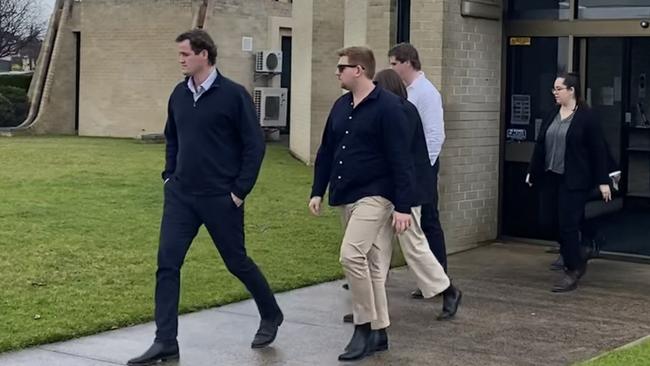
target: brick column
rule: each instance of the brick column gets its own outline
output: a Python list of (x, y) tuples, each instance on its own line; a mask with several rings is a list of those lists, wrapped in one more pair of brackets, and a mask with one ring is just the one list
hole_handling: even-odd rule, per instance
[(479, 242), (495, 239), (497, 234), (498, 216), (498, 203), (499, 129), (501, 50), (501, 22), (497, 21), (462, 17), (460, 13), (460, 0), (413, 0), (411, 4), (411, 42), (418, 48), (422, 62), (423, 70), (442, 94), (445, 112), (445, 125), (446, 139), (441, 155), (440, 186), (440, 204), (442, 224), (447, 238), (449, 252), (459, 251), (475, 245)]

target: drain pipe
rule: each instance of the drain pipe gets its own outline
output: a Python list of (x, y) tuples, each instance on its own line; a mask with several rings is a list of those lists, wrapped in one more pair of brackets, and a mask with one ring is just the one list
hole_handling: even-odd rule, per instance
[(207, 15), (209, 4), (209, 0), (202, 0), (197, 13), (194, 19), (193, 18), (193, 23), (192, 28), (195, 29), (203, 29)]

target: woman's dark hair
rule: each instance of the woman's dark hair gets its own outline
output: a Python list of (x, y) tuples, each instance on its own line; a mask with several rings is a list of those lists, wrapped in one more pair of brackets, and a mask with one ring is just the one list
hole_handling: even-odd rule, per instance
[(378, 85), (384, 89), (389, 91), (399, 96), (404, 99), (408, 98), (407, 97), (407, 92), (402, 80), (399, 76), (394, 70), (390, 69), (385, 69), (376, 73), (374, 80)]
[(210, 65), (215, 65), (217, 56), (217, 48), (214, 42), (208, 33), (203, 30), (199, 29), (193, 29), (193, 30), (185, 32), (181, 34), (176, 38), (176, 42), (179, 43), (188, 40), (192, 49), (194, 53), (198, 55), (201, 51), (206, 50), (208, 54), (208, 61)]
[(574, 88), (574, 95), (578, 106), (586, 106), (586, 103), (583, 98), (582, 95), (580, 76), (578, 73), (570, 72), (563, 72), (556, 77), (564, 79), (563, 83), (566, 88)]

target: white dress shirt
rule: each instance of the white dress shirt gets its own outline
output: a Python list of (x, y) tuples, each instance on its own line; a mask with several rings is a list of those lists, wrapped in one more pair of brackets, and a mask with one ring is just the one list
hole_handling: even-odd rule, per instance
[(443, 109), (441, 96), (439, 92), (431, 82), (427, 79), (421, 70), (418, 77), (407, 87), (408, 100), (415, 105), (422, 121), (430, 161), (433, 166), (439, 156), (445, 139)]

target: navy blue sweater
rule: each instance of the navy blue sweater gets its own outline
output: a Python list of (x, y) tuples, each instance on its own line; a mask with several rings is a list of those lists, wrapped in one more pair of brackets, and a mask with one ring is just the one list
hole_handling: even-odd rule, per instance
[(373, 196), (381, 196), (393, 202), (396, 211), (409, 214), (413, 199), (413, 162), (409, 145), (413, 133), (409, 126), (403, 105), (397, 96), (378, 87), (376, 87), (363, 101), (353, 108), (352, 92), (340, 97), (333, 106), (324, 129), (322, 141), (316, 157), (312, 196), (323, 196), (329, 183), (329, 204), (334, 206), (352, 203), (364, 197)]
[(265, 149), (263, 134), (258, 122), (250, 94), (240, 85), (219, 74), (211, 87), (195, 103), (192, 93), (187, 86), (187, 80), (178, 84), (171, 94), (168, 105), (168, 118), (165, 129), (166, 147), (166, 165), (162, 175), (163, 179), (171, 178), (180, 181), (182, 189), (191, 194), (202, 195), (217, 195), (233, 193), (243, 200), (253, 188), (261, 166)]

